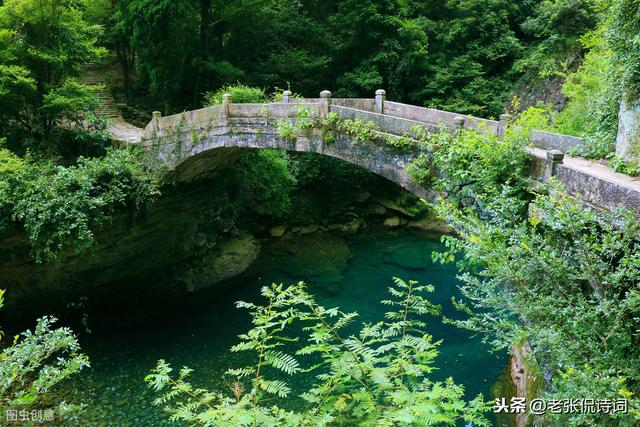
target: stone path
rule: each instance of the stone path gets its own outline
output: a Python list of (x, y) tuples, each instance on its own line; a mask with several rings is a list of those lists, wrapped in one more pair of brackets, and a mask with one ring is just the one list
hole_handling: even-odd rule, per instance
[(87, 63), (82, 66), (82, 75), (80, 82), (84, 84), (96, 86), (101, 85), (102, 87), (97, 89), (95, 93), (100, 102), (100, 106), (96, 111), (96, 113), (106, 118), (109, 123), (108, 131), (111, 133), (114, 140), (119, 143), (131, 143), (136, 144), (140, 143), (143, 132), (143, 129), (137, 127), (127, 122), (126, 121), (117, 107), (110, 88), (113, 84), (114, 76), (107, 63)]

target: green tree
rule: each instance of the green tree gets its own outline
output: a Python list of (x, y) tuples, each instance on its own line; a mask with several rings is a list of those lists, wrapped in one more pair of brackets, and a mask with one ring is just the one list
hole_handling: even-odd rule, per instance
[(89, 89), (72, 80), (79, 72), (80, 64), (97, 59), (103, 51), (95, 46), (96, 39), (101, 27), (89, 24), (84, 20), (81, 2), (66, 0), (6, 0), (0, 7), (0, 126), (14, 146), (33, 144), (35, 149), (50, 150), (52, 133), (64, 123), (70, 123), (71, 127), (83, 125), (78, 112), (90, 112), (96, 108), (97, 104)]
[(181, 99), (180, 94), (192, 77), (191, 57), (197, 56), (197, 30), (198, 17), (193, 2), (186, 0), (123, 0), (118, 2), (123, 29), (130, 38), (128, 42), (137, 55), (136, 69), (142, 81), (156, 102), (161, 102), (165, 112), (167, 114), (172, 100)]
[(610, 21), (607, 27), (607, 34), (609, 42), (615, 56), (614, 60), (621, 64), (622, 70), (622, 85), (626, 96), (629, 100), (634, 101), (640, 98), (640, 48), (635, 37), (640, 31), (640, 15), (638, 11), (640, 4), (639, 0), (613, 0), (610, 5), (609, 14)]
[[(316, 96), (321, 89), (331, 89), (336, 96), (370, 97), (376, 88), (386, 88), (391, 99), (487, 116), (502, 114), (505, 99), (513, 84), (528, 70), (546, 68), (540, 64), (550, 56), (557, 63), (567, 49), (558, 46), (576, 47), (578, 38), (594, 26), (595, 14), (592, 0), (542, 2), (531, 0), (520, 2), (480, 0), (427, 3), (416, 1), (368, 1), (256, 0), (247, 8), (243, 3), (206, 0), (192, 3), (163, 1), (150, 3), (146, 0), (118, 0), (113, 27), (128, 47), (118, 49), (127, 64), (136, 59), (143, 89), (163, 98), (169, 109), (200, 105), (201, 94), (238, 81), (263, 88), (288, 87), (307, 96)], [(569, 25), (566, 16), (577, 16), (578, 20)]]

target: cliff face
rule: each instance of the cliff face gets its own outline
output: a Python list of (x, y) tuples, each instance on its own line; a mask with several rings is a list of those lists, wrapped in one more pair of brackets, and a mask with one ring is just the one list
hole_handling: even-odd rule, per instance
[[(144, 211), (130, 212), (122, 215), (96, 233), (94, 246), (88, 250), (63, 255), (59, 259), (43, 264), (36, 263), (30, 253), (31, 248), (20, 229), (14, 228), (0, 235), (0, 289), (6, 289), (6, 305), (1, 314), (13, 320), (53, 312), (65, 312), (69, 303), (77, 302), (81, 296), (87, 296), (90, 306), (117, 306), (134, 298), (139, 301), (142, 294), (145, 304), (152, 304), (154, 300), (164, 300), (225, 281), (240, 273), (258, 256), (259, 244), (250, 236), (233, 233), (233, 215), (223, 211), (226, 205), (217, 201), (218, 189), (213, 181), (200, 181), (190, 184), (164, 188), (162, 197)], [(201, 262), (209, 262), (213, 267), (210, 274), (205, 274)], [(225, 259), (233, 264), (233, 268), (224, 266)]]

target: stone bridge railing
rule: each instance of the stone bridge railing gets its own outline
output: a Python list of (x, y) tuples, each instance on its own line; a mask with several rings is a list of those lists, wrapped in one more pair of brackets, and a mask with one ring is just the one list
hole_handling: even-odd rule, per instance
[[(296, 151), (314, 152), (339, 158), (364, 167), (398, 184), (421, 197), (429, 199), (435, 194), (430, 190), (417, 186), (406, 172), (406, 166), (418, 155), (397, 150), (383, 144), (356, 144), (343, 134), (331, 143), (325, 142), (318, 131), (309, 130), (297, 138), (283, 138), (277, 128), (281, 122), (295, 122), (303, 105), (309, 118), (323, 118), (332, 112), (342, 119), (358, 119), (375, 123), (382, 133), (391, 137), (407, 135), (418, 125), (429, 132), (452, 131), (464, 128), (481, 129), (502, 136), (509, 120), (509, 115), (502, 115), (499, 120), (489, 120), (428, 108), (387, 101), (383, 90), (377, 90), (374, 99), (332, 98), (330, 91), (323, 91), (318, 98), (293, 98), (291, 92), (285, 91), (281, 102), (266, 104), (234, 104), (230, 95), (224, 95), (222, 105), (200, 109), (162, 118), (157, 111), (143, 133), (142, 141), (145, 147), (156, 150), (158, 158), (175, 169), (178, 179), (188, 180), (211, 171), (225, 167), (237, 157), (237, 148), (275, 148)], [(529, 150), (534, 160), (531, 175), (534, 180), (545, 181), (554, 176), (566, 186), (569, 191), (580, 196), (584, 201), (599, 208), (611, 210), (624, 207), (640, 212), (640, 184), (636, 179), (615, 172), (603, 165), (577, 158), (565, 157), (564, 152), (583, 143), (581, 138), (534, 130), (531, 135), (531, 146)]]

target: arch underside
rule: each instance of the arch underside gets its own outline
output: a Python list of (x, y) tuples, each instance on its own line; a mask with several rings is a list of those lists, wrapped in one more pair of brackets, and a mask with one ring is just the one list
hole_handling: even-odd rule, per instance
[(206, 135), (196, 135), (192, 132), (185, 132), (156, 140), (154, 146), (158, 151), (158, 156), (171, 165), (174, 181), (186, 182), (221, 172), (236, 161), (244, 149), (279, 149), (288, 151), (316, 153), (340, 159), (368, 170), (398, 185), (417, 196), (427, 200), (434, 200), (436, 192), (416, 184), (406, 171), (406, 166), (414, 159), (415, 155), (370, 142), (355, 142), (348, 137), (339, 134), (331, 144), (324, 141), (320, 132), (311, 132), (307, 135), (290, 140), (280, 137), (274, 127), (263, 122), (258, 126), (242, 127)]

